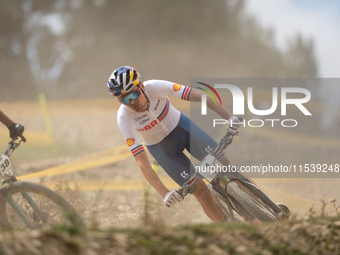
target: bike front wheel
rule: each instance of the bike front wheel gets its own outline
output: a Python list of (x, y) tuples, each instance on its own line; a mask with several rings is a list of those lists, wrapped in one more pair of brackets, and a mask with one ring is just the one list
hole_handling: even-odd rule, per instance
[(262, 222), (274, 222), (279, 221), (279, 219), (278, 215), (271, 210), (268, 206), (259, 199), (253, 195), (249, 193), (246, 189), (234, 182), (229, 182), (226, 189), (227, 193), (240, 203), (249, 213)]
[(79, 229), (82, 225), (80, 217), (74, 208), (61, 196), (52, 190), (39, 184), (27, 182), (12, 182), (1, 189), (0, 208), (0, 223), (2, 228), (6, 230), (40, 229), (47, 229), (53, 226), (73, 227), (73, 229)]
[(214, 189), (211, 184), (208, 184), (207, 186), (210, 191), (213, 195), (215, 199), (215, 200), (219, 205), (225, 214), (227, 214), (228, 218), (235, 222), (244, 222), (245, 220), (235, 212), (235, 211), (231, 213), (231, 210), (229, 206), (227, 205), (229, 204), (227, 199)]

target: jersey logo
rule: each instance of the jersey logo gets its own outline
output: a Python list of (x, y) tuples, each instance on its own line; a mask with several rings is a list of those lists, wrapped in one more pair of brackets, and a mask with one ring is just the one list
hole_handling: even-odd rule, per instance
[(210, 146), (209, 144), (205, 149), (206, 152), (209, 153), (213, 150)]
[(131, 138), (130, 138), (126, 140), (126, 142), (129, 147), (135, 144), (135, 139)]
[(181, 89), (181, 85), (177, 84), (174, 84), (173, 87), (174, 91), (177, 91)]
[(160, 102), (160, 99), (158, 99), (157, 103), (154, 109), (155, 110), (157, 110), (158, 107)]
[(180, 174), (182, 178), (187, 179), (189, 176), (189, 174), (184, 171)]
[(157, 120), (153, 120), (151, 123), (140, 129), (137, 130), (139, 131), (144, 131), (149, 130), (159, 123)]

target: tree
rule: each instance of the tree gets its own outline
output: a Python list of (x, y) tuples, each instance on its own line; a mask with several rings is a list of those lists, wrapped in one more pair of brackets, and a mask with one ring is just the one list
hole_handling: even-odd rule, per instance
[(301, 34), (297, 34), (295, 37), (288, 42), (288, 48), (285, 59), (285, 63), (289, 71), (288, 73), (289, 77), (308, 78), (312, 78), (317, 76), (317, 68), (316, 59), (314, 53), (314, 44), (312, 39), (307, 39), (303, 38)]

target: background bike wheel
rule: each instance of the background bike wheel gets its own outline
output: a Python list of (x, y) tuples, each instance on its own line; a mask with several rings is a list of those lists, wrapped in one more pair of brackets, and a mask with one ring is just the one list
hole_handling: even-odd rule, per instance
[[(21, 230), (29, 228), (36, 229), (47, 229), (53, 226), (61, 226), (80, 230), (81, 224), (81, 219), (73, 207), (61, 196), (50, 189), (39, 184), (27, 182), (15, 182), (7, 185), (1, 190), (2, 197), (0, 200), (0, 223), (2, 228), (8, 230)], [(31, 222), (28, 227), (14, 210), (6, 199), (7, 198), (12, 198), (15, 203), (21, 210), (26, 217)], [(27, 192), (40, 209), (39, 213), (32, 207), (22, 194), (22, 192)]]
[(231, 182), (227, 184), (227, 193), (240, 203), (244, 208), (256, 218), (262, 222), (275, 222), (279, 220), (277, 215), (271, 211), (272, 210), (261, 201), (253, 196), (253, 195), (249, 193), (244, 189), (242, 189), (239, 185), (234, 182)]

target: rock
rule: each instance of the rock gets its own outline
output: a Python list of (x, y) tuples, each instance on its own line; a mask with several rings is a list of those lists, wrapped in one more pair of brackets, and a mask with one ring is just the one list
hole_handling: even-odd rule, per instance
[(125, 234), (115, 234), (114, 237), (117, 242), (123, 247), (125, 248), (128, 247), (128, 243), (129, 237)]
[(340, 227), (340, 221), (337, 221), (333, 223), (334, 226), (339, 227)]
[(208, 250), (210, 254), (219, 255), (229, 255), (229, 253), (223, 250), (218, 246), (215, 244), (211, 244), (208, 246)]
[(238, 253), (246, 253), (247, 251), (247, 247), (245, 245), (241, 245), (237, 247), (236, 250)]

